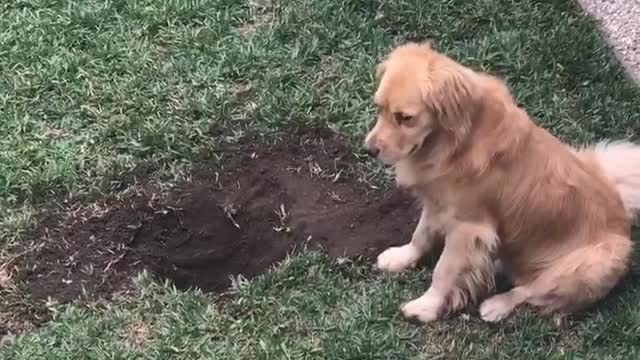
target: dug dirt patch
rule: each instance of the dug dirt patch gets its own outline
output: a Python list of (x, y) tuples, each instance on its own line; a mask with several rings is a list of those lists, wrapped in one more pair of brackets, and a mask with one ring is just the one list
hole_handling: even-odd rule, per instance
[(222, 291), (229, 288), (233, 276), (251, 277), (263, 272), (296, 248), (319, 246), (335, 257), (371, 257), (389, 246), (407, 241), (418, 214), (416, 207), (408, 197), (395, 191), (375, 192), (364, 183), (355, 166), (355, 159), (343, 138), (327, 130), (294, 134), (283, 141), (274, 143), (248, 138), (220, 150), (223, 165), (207, 166), (194, 170), (190, 181), (170, 187), (149, 184), (137, 186), (107, 201), (74, 207), (50, 214), (40, 224), (34, 241), (27, 246), (33, 251), (16, 263), (16, 273), (22, 287), (35, 299), (52, 299), (65, 302), (83, 295), (104, 297), (127, 288), (133, 274), (144, 268), (173, 281), (180, 288), (197, 287), (205, 291)]

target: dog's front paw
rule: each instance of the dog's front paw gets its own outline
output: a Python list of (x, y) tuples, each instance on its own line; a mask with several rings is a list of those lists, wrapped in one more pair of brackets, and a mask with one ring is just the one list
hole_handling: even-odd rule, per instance
[(401, 272), (409, 268), (414, 268), (420, 256), (419, 252), (413, 245), (408, 244), (400, 247), (391, 247), (380, 254), (377, 259), (377, 268), (384, 271), (391, 272)]
[(423, 323), (428, 323), (439, 319), (444, 310), (445, 302), (445, 298), (436, 293), (428, 292), (421, 297), (407, 303), (401, 307), (401, 311), (404, 317), (410, 320), (417, 320)]

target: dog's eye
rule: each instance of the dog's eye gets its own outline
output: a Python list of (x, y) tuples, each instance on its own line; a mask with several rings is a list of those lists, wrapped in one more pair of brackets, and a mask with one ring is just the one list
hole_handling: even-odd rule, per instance
[(409, 115), (399, 112), (395, 112), (394, 115), (395, 121), (399, 124), (405, 124), (411, 121), (413, 117)]

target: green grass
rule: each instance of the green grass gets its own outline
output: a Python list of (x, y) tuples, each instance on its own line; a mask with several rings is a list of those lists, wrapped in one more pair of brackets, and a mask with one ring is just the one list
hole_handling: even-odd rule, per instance
[[(640, 133), (640, 89), (627, 81), (590, 20), (580, 15), (571, 1), (479, 0), (411, 0), (379, 1), (351, 0), (146, 0), (22, 0), (0, 4), (0, 135), (0, 198), (0, 254), (21, 238), (33, 223), (32, 212), (51, 198), (86, 193), (109, 194), (126, 186), (140, 169), (174, 178), (220, 140), (208, 132), (216, 124), (279, 129), (302, 123), (330, 124), (359, 139), (372, 121), (373, 67), (389, 47), (407, 39), (432, 37), (437, 47), (467, 64), (504, 76), (518, 99), (536, 121), (570, 143), (634, 136)], [(216, 310), (205, 297), (147, 283), (138, 299), (123, 300), (107, 307), (76, 307), (65, 311), (47, 327), (0, 350), (5, 358), (190, 358), (339, 358), (343, 359), (468, 358), (570, 358), (572, 350), (577, 358), (636, 358), (640, 348), (640, 285), (633, 283), (607, 306), (581, 320), (558, 326), (552, 321), (525, 314), (497, 328), (479, 323), (476, 316), (446, 321), (433, 327), (418, 328), (397, 319), (396, 306), (424, 290), (424, 272), (392, 280), (373, 275), (366, 267), (336, 264), (310, 253), (242, 289), (223, 310)], [(151, 336), (140, 345), (127, 346), (128, 330), (134, 320), (147, 325)], [(311, 268), (317, 271), (313, 286), (303, 279)]]
[(28, 0), (1, 4), (0, 33), (0, 133), (10, 135), (0, 139), (0, 214), (4, 216), (2, 238), (9, 239), (26, 221), (14, 212), (50, 198), (52, 194), (108, 192), (123, 186), (132, 170), (143, 164), (150, 170), (192, 161), (215, 140), (207, 132), (212, 123), (256, 124), (265, 128), (281, 128), (299, 122), (330, 123), (355, 136), (363, 135), (374, 113), (369, 101), (374, 83), (372, 68), (386, 49), (405, 38), (433, 37), (438, 47), (468, 64), (505, 76), (520, 101), (538, 121), (566, 140), (583, 141), (636, 134), (640, 130), (638, 90), (623, 79), (622, 73), (589, 21), (575, 14), (570, 1), (441, 0), (433, 1), (346, 1), (294, 0), (281, 3), (267, 0), (81, 1)]
[(467, 314), (425, 327), (417, 327), (398, 318), (398, 303), (422, 293), (428, 274), (426, 270), (398, 277), (377, 275), (368, 266), (330, 259), (319, 253), (308, 253), (288, 259), (275, 270), (251, 282), (242, 284), (230, 298), (217, 303), (197, 292), (180, 292), (168, 284), (160, 285), (143, 275), (138, 283), (140, 294), (134, 298), (122, 299), (107, 305), (65, 307), (51, 323), (36, 334), (21, 337), (13, 344), (0, 349), (1, 358), (17, 360), (81, 358), (92, 359), (358, 359), (467, 359), (524, 358), (528, 359), (585, 358), (595, 359), (614, 358), (636, 359), (640, 352), (638, 336), (640, 310), (636, 305), (640, 290), (628, 291), (585, 320), (557, 322), (524, 311), (502, 324), (490, 326), (483, 323), (476, 316)]

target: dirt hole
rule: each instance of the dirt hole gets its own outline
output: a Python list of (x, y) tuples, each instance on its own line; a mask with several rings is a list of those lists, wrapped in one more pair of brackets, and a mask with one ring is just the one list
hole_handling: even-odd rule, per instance
[(253, 139), (246, 139), (221, 151), (226, 156), (225, 165), (194, 171), (191, 181), (169, 188), (139, 186), (105, 202), (79, 206), (46, 217), (40, 224), (34, 242), (27, 245), (33, 251), (16, 261), (15, 272), (21, 287), (35, 299), (51, 298), (59, 302), (66, 302), (84, 295), (103, 297), (125, 289), (132, 276), (143, 268), (170, 279), (180, 288), (198, 287), (205, 291), (225, 291), (231, 284), (230, 276), (242, 275), (249, 278), (259, 274), (284, 257), (295, 247), (319, 245), (331, 255), (338, 257), (372, 256), (389, 246), (407, 241), (418, 214), (417, 208), (408, 197), (395, 191), (375, 192), (362, 182), (354, 165), (356, 160), (343, 138), (326, 129), (286, 136), (287, 141), (270, 144)]

